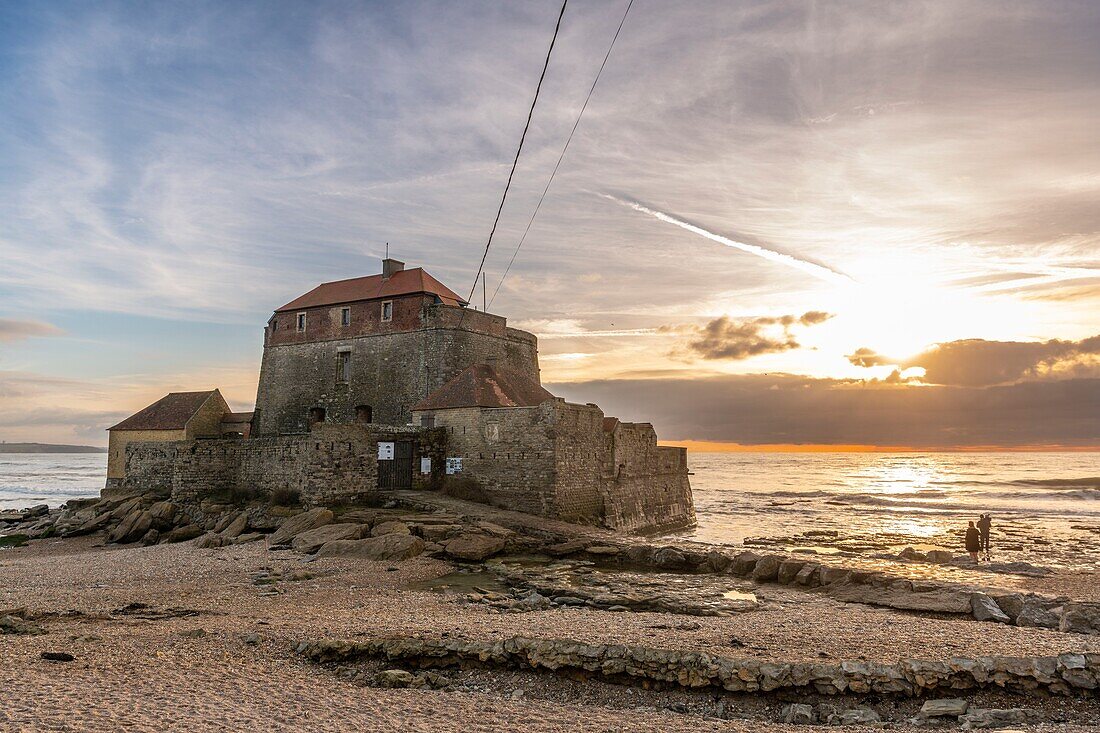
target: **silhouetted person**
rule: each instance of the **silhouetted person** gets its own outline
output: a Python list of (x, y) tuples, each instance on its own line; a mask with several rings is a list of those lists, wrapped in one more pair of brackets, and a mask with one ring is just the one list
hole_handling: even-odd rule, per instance
[(990, 551), (990, 542), (991, 518), (989, 514), (982, 514), (976, 526), (979, 529), (981, 541), (981, 550), (988, 555)]
[(965, 536), (965, 546), (966, 550), (970, 555), (972, 560), (977, 563), (979, 559), (978, 554), (981, 549), (981, 540), (979, 531), (976, 527), (974, 521), (970, 521)]

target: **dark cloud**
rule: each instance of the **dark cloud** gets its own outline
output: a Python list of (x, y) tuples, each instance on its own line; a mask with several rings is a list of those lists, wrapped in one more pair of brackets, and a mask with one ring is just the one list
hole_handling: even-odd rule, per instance
[(852, 364), (864, 367), (893, 364), (902, 368), (921, 367), (926, 371), (922, 380), (929, 384), (976, 387), (1013, 383), (1021, 380), (1053, 376), (1095, 376), (1100, 373), (1100, 365), (1096, 364), (1095, 356), (1100, 354), (1100, 335), (1079, 341), (1053, 340), (1042, 342), (1014, 342), (968, 339), (938, 344), (913, 358), (902, 361), (883, 356), (867, 348), (860, 348), (847, 357)]
[(986, 388), (894, 385), (847, 380), (818, 379), (792, 375), (731, 375), (700, 379), (686, 379), (597, 381), (551, 385), (551, 391), (573, 402), (598, 402), (608, 415), (653, 421), (663, 439), (692, 439), (735, 442), (749, 445), (778, 443), (898, 445), (922, 448), (980, 446), (1022, 447), (1035, 445), (1100, 446), (1100, 379), (1046, 380)]
[(773, 353), (799, 348), (799, 344), (789, 330), (796, 324), (807, 326), (819, 324), (830, 318), (831, 314), (820, 311), (809, 311), (800, 316), (759, 317), (735, 320), (725, 316), (712, 320), (704, 326), (695, 329), (696, 339), (688, 342), (688, 350), (705, 359), (724, 359), (739, 360), (762, 354)]
[(52, 336), (62, 334), (61, 330), (51, 324), (35, 321), (17, 320), (0, 318), (0, 342), (13, 341), (36, 336)]

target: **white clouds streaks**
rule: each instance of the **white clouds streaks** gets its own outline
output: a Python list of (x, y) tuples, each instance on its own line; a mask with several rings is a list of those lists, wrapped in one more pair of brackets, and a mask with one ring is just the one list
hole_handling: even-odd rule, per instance
[(625, 200), (608, 194), (599, 194), (602, 196), (632, 209), (724, 245), (806, 273), (817, 278), (833, 284), (848, 285), (854, 282), (849, 276), (826, 267), (756, 245), (738, 241), (710, 231), (667, 214), (647, 207), (639, 203)]

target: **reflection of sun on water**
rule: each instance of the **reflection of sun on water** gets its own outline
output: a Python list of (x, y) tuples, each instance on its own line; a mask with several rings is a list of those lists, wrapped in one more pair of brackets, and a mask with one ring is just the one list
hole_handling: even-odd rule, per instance
[(934, 536), (941, 531), (939, 524), (931, 520), (913, 519), (889, 519), (884, 521), (880, 528), (881, 534), (899, 534), (914, 537), (926, 538)]

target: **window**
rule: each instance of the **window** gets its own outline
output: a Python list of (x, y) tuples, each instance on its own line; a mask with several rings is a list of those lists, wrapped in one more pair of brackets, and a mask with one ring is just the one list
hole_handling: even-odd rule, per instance
[(346, 383), (350, 381), (350, 375), (351, 351), (342, 351), (338, 353), (337, 374), (337, 381)]
[(368, 405), (360, 405), (355, 408), (356, 421), (363, 423), (372, 423), (372, 407)]
[(345, 327), (351, 325), (351, 311), (350, 307), (345, 307), (341, 309), (341, 325)]
[(298, 313), (296, 323), (298, 332), (305, 332), (306, 328), (306, 313)]
[(385, 322), (392, 321), (393, 311), (393, 301), (384, 301), (381, 305), (381, 321)]
[(422, 415), (420, 421), (421, 427), (426, 428), (435, 428), (435, 415)]
[(325, 409), (320, 407), (315, 407), (310, 409), (309, 416), (310, 425), (325, 422), (326, 413)]

